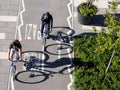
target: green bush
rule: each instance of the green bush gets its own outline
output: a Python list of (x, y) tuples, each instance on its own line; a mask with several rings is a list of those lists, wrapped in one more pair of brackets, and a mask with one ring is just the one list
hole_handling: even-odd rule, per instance
[[(74, 86), (75, 90), (119, 90), (120, 88), (119, 84), (117, 83), (120, 83), (120, 69), (119, 71), (120, 65), (120, 54), (118, 53), (120, 50), (120, 48), (117, 48), (115, 56), (114, 55), (113, 61), (109, 69), (109, 71), (106, 75), (105, 72), (105, 70), (108, 64), (110, 57), (111, 57), (113, 48), (111, 49), (104, 47), (105, 48), (104, 52), (99, 51), (96, 49), (98, 49), (100, 45), (104, 45), (106, 42), (107, 41), (112, 39), (101, 40), (99, 36), (101, 36), (102, 39), (102, 35), (107, 38), (110, 38), (110, 36), (108, 37), (108, 35), (102, 32), (97, 35), (90, 36), (86, 36), (86, 35), (82, 37), (74, 38), (74, 47), (75, 57), (73, 61), (73, 64), (75, 68), (75, 70), (73, 74), (74, 78)], [(99, 45), (98, 44), (99, 41)], [(116, 39), (117, 41), (117, 38)]]
[(82, 3), (77, 7), (79, 8), (79, 12), (84, 16), (91, 16), (91, 17), (95, 15), (98, 11), (98, 10), (97, 6), (96, 6), (90, 2), (86, 1), (88, 2), (84, 2)]

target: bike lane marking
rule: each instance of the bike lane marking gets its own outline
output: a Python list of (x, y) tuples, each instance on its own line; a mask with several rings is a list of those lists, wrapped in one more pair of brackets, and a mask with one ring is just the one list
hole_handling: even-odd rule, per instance
[[(73, 12), (74, 4), (75, 1), (73, 0), (68, 0), (70, 1), (67, 5), (69, 13), (70, 14), (68, 18), (67, 16), (67, 21), (70, 28), (73, 28), (73, 20), (74, 16), (73, 18), (74, 14), (74, 10)], [(72, 66), (72, 55), (68, 52), (70, 52), (70, 48), (67, 49), (69, 60), (70, 60), (70, 64), (68, 65), (67, 66), (69, 74), (70, 72), (69, 78), (70, 76), (70, 81), (71, 81), (67, 86), (68, 90), (71, 90), (71, 86), (73, 85), (73, 78), (71, 73), (71, 69), (70, 66)], [(70, 45), (73, 46), (72, 44), (72, 40), (70, 39), (70, 35), (69, 37)], [(71, 22), (70, 20), (71, 18)], [(73, 7), (70, 7), (71, 6)], [(68, 32), (69, 34), (69, 31)]]
[(5, 39), (5, 33), (0, 33), (0, 39)]
[(0, 59), (8, 59), (8, 58), (7, 55), (8, 57), (7, 52), (0, 52)]
[(17, 20), (17, 16), (1, 16), (0, 14), (0, 21), (11, 22), (16, 22)]
[[(18, 18), (19, 18), (21, 19), (17, 21), (19, 22), (20, 21), (21, 22), (19, 26), (17, 22), (17, 27), (15, 35), (15, 39), (16, 38), (18, 33), (19, 37), (20, 42), (22, 40), (21, 29), (20, 29), (24, 24), (23, 18), (23, 14), (26, 10), (25, 7), (24, 0), (20, 0), (19, 10)], [(20, 8), (22, 8), (22, 12), (20, 9)], [(21, 6), (22, 4), (22, 7)]]

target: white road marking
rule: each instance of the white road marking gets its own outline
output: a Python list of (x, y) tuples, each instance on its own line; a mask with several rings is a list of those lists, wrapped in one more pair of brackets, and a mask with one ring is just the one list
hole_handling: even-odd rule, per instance
[(16, 22), (17, 20), (17, 16), (1, 16), (0, 14), (0, 21), (11, 22)]
[(27, 39), (31, 39), (30, 34), (30, 33), (32, 29), (32, 24), (29, 24), (30, 29), (29, 27), (27, 35), (28, 33), (27, 38)]
[[(70, 64), (66, 67), (68, 67), (68, 72), (71, 73), (71, 71), (71, 69), (69, 68), (72, 64), (72, 57), (70, 53), (69, 54), (70, 51), (69, 47), (67, 50), (68, 54), (69, 53), (68, 55), (70, 60)], [(67, 85), (68, 89), (68, 90), (72, 90), (70, 88), (70, 85), (71, 87), (73, 83), (73, 79), (72, 74), (69, 75), (70, 79), (71, 82)]]
[(0, 59), (8, 59), (8, 57), (6, 56), (8, 56), (7, 52), (0, 52)]
[(11, 78), (11, 67), (9, 70), (9, 74), (8, 85), (7, 90), (10, 90), (10, 86)]
[(37, 30), (37, 24), (33, 24), (33, 39), (34, 41), (36, 36)]
[[(68, 18), (67, 16), (67, 21), (70, 28), (73, 28), (73, 20), (74, 16), (73, 18), (74, 15), (73, 10), (75, 0), (74, 2), (74, 0), (70, 0), (70, 1), (67, 5), (70, 16)], [(72, 63), (71, 57), (72, 59), (70, 52), (69, 54), (70, 51), (68, 48), (67, 51), (69, 53), (68, 55), (70, 59), (70, 65), (66, 66), (68, 67), (68, 71), (70, 73), (71, 72), (71, 68), (70, 70), (69, 66), (73, 64)], [(70, 78), (71, 82), (67, 85), (68, 90), (71, 90), (70, 86), (72, 85), (73, 80), (72, 79), (72, 75), (70, 74)], [(72, 10), (70, 9), (70, 5), (72, 5)], [(72, 17), (72, 25), (70, 21), (70, 20)], [(79, 0), (79, 1), (80, 1), (81, 0)], [(70, 39), (69, 38), (69, 40), (70, 40)]]
[(70, 28), (74, 27), (73, 26), (73, 19), (72, 19), (72, 23), (71, 25), (70, 19), (72, 18), (73, 18), (73, 13), (72, 15), (73, 11), (73, 6), (72, 6), (72, 10), (71, 11), (70, 5), (72, 5), (73, 5), (73, 0), (70, 0), (70, 1), (67, 5), (70, 16), (68, 18), (67, 16), (67, 21)]
[[(71, 68), (72, 64), (72, 56), (70, 52), (70, 48), (68, 48), (67, 51), (69, 54), (68, 54), (70, 62), (70, 63), (71, 64), (67, 65), (68, 69), (69, 74), (70, 72), (69, 78), (70, 76), (70, 81), (71, 81), (67, 86), (68, 90), (71, 90), (71, 87), (73, 83), (73, 78), (71, 73), (71, 69), (75, 70), (74, 69), (74, 68), (75, 67)], [(72, 44), (73, 40), (72, 42), (69, 35), (69, 37), (70, 45), (73, 46)]]
[[(58, 59), (62, 58), (61, 57), (61, 56), (60, 53), (61, 55), (61, 50), (59, 49), (58, 50)], [(61, 42), (59, 42), (58, 47), (58, 48), (61, 48), (62, 46), (61, 47)]]
[(5, 33), (0, 33), (0, 39), (5, 39)]
[(44, 67), (45, 63), (44, 65), (45, 55), (45, 51), (44, 50), (45, 46), (43, 44), (42, 47), (42, 53), (43, 51), (42, 56), (42, 62), (41, 66), (42, 64), (41, 70), (42, 68), (42, 72), (44, 72)]
[[(25, 7), (24, 0), (19, 0), (22, 2), (19, 2), (23, 4), (22, 5), (23, 10), (21, 11), (20, 12), (18, 16), (19, 18), (20, 16), (20, 21), (21, 23), (18, 27), (18, 32), (16, 29), (16, 33), (15, 38), (17, 37), (17, 31), (19, 35), (19, 39), (21, 42), (22, 38), (21, 36), (21, 32), (20, 28), (24, 25), (23, 16), (22, 14), (25, 12)], [(20, 8), (19, 7), (19, 9), (20, 9)]]
[(12, 90), (16, 90), (14, 88), (13, 76), (12, 74), (11, 79), (11, 84)]

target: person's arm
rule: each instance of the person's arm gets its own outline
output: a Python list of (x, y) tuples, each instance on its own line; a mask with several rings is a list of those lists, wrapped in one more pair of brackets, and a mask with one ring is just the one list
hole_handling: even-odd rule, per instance
[(50, 28), (54, 27), (53, 26), (53, 18), (51, 14), (50, 16)]
[(53, 23), (53, 18), (51, 14), (50, 16), (50, 33), (52, 31)]
[(22, 60), (22, 49), (23, 48), (19, 49), (19, 60)]
[(8, 60), (10, 60), (10, 47), (8, 50)]
[(20, 42), (19, 43), (19, 60), (22, 60), (22, 46)]
[(12, 60), (11, 52), (12, 44), (13, 43), (11, 43), (8, 49), (8, 60)]
[(44, 13), (41, 17), (41, 30), (40, 28), (41, 33), (43, 33), (44, 23), (43, 24), (44, 20)]

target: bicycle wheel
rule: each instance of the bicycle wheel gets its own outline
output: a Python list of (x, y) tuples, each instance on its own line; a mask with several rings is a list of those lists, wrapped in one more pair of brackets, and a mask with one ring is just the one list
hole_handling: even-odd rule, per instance
[(15, 77), (16, 80), (22, 83), (30, 84), (34, 84), (42, 82), (49, 78), (49, 77), (50, 76), (45, 73), (41, 71), (34, 71), (30, 70), (28, 71), (22, 71), (17, 73)]
[(46, 37), (43, 37), (43, 41), (42, 42), (45, 47), (46, 44)]

